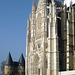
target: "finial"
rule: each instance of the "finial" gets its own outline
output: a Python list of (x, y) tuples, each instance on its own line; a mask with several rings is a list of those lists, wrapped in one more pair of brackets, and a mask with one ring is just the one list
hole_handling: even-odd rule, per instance
[(35, 5), (35, 1), (33, 0), (33, 5)]
[(71, 7), (72, 5), (72, 0), (71, 0), (70, 5)]
[(35, 11), (35, 1), (33, 0), (32, 9), (32, 11)]

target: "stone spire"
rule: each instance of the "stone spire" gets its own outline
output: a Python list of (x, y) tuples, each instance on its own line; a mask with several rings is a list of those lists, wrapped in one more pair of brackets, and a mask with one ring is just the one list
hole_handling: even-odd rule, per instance
[(21, 56), (19, 60), (19, 64), (24, 67), (25, 67), (25, 60), (23, 54), (21, 54)]
[(33, 1), (32, 7), (32, 11), (35, 11), (35, 1)]
[(33, 5), (35, 5), (35, 1), (33, 0)]
[(13, 65), (13, 62), (10, 52), (9, 53), (6, 61), (6, 65), (10, 65), (9, 66)]

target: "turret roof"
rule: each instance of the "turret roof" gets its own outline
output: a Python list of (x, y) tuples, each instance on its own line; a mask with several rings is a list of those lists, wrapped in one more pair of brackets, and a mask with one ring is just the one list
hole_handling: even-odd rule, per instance
[(25, 67), (25, 60), (23, 54), (21, 54), (21, 56), (19, 60), (19, 64), (24, 67)]
[(10, 53), (9, 53), (6, 61), (6, 65), (12, 66), (13, 65), (13, 61)]

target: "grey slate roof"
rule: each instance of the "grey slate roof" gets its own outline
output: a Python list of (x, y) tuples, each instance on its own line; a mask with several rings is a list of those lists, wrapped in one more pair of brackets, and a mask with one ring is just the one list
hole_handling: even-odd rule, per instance
[(25, 60), (23, 54), (21, 54), (21, 56), (19, 60), (19, 65), (23, 66), (24, 68), (25, 66)]
[(58, 7), (62, 7), (64, 5), (59, 1), (55, 1), (55, 2), (57, 6)]
[(19, 62), (14, 61), (13, 64), (14, 68), (15, 67), (19, 66)]
[(13, 61), (10, 53), (9, 53), (6, 61), (6, 65), (12, 66), (13, 65)]
[[(51, 3), (52, 0), (46, 0)], [(55, 1), (57, 0), (53, 0)]]

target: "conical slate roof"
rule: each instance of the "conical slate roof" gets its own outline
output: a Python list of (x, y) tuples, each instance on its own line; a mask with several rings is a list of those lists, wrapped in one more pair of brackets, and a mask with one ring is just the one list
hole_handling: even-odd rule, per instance
[(6, 61), (6, 65), (12, 66), (13, 65), (13, 61), (10, 53), (9, 53)]
[(21, 56), (19, 60), (19, 64), (24, 67), (25, 67), (25, 60), (23, 54), (21, 54)]

